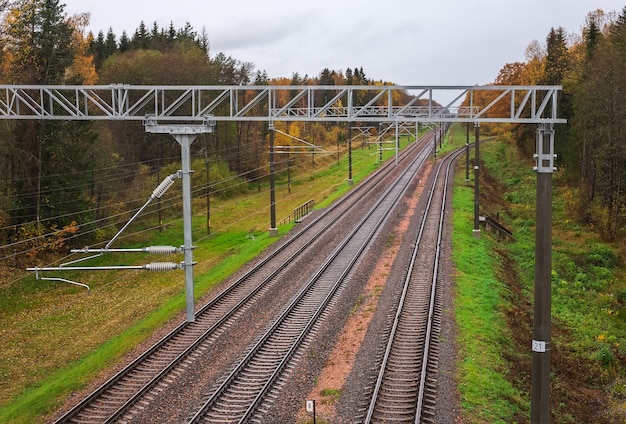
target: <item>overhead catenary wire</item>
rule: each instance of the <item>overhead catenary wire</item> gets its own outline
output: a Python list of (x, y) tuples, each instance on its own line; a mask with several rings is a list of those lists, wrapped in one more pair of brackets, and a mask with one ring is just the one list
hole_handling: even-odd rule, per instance
[[(111, 205), (105, 204), (97, 208), (92, 208), (87, 210), (70, 213), (63, 215), (54, 216), (19, 224), (24, 225), (47, 222), (57, 220), (61, 218), (73, 216), (78, 216), (84, 213), (88, 213), (106, 209), (111, 207)], [(126, 190), (119, 190), (112, 192), (104, 193), (101, 197), (101, 201), (106, 203), (107, 199), (116, 196), (124, 197), (123, 193), (136, 190), (138, 188), (131, 185), (125, 185)], [(142, 173), (137, 173), (133, 171), (128, 172), (128, 175), (136, 178), (138, 176), (153, 176), (153, 171), (148, 170)], [(23, 198), (29, 198), (36, 194), (44, 197), (48, 194), (51, 194), (53, 191), (43, 191), (40, 193), (30, 193), (27, 195), (22, 195)], [(110, 179), (96, 182), (97, 185), (103, 185), (107, 182), (112, 182), (124, 178), (119, 175)], [(72, 198), (65, 201), (55, 202), (55, 206), (58, 207), (75, 202)], [(80, 186), (67, 186), (56, 189), (55, 191), (63, 191), (61, 190), (71, 191)], [(254, 170), (234, 175), (234, 178), (241, 177), (262, 168), (257, 168)], [(5, 209), (6, 212), (13, 212), (25, 209), (23, 208), (14, 208), (10, 209)], [(116, 204), (127, 204), (135, 202), (137, 200), (126, 200)], [(234, 154), (220, 159), (220, 161), (227, 160), (236, 155)], [(10, 229), (16, 227), (13, 225), (0, 228), (0, 229)], [(22, 216), (25, 217), (36, 218), (36, 215)], [(147, 162), (137, 162), (137, 164), (144, 164)]]
[[(205, 186), (201, 186), (193, 191), (193, 193), (201, 193), (204, 195), (207, 189), (227, 182), (231, 180), (237, 180), (243, 178), (247, 175), (264, 169), (264, 167), (260, 167), (242, 173), (233, 175), (228, 178), (211, 183), (209, 187)], [(77, 237), (80, 237), (98, 230), (109, 227), (113, 227), (117, 224), (124, 221), (110, 222), (111, 216), (80, 224), (81, 227), (87, 227), (102, 222), (110, 221), (105, 227), (101, 227), (86, 231), (82, 231), (78, 234), (66, 237), (66, 239), (70, 240)], [(260, 174), (249, 180), (241, 181), (234, 185), (221, 188), (217, 190), (211, 191), (207, 194), (217, 195), (221, 192), (235, 188), (238, 186), (248, 184), (259, 179), (265, 178), (268, 174)], [(11, 247), (22, 244), (53, 236), (56, 232), (52, 232), (40, 236), (3, 246), (4, 248)], [(9, 259), (31, 251), (31, 249), (25, 249), (25, 250), (7, 255), (0, 259)], [(149, 213), (153, 214), (161, 210), (166, 210), (172, 207), (168, 205)], [(171, 201), (177, 204), (180, 199), (180, 195), (166, 201)], [(127, 211), (114, 215), (119, 217), (127, 215), (133, 211)], [(79, 214), (87, 212), (92, 210), (88, 210), (75, 213)], [(128, 203), (135, 202), (137, 200), (125, 202)], [(158, 226), (152, 228), (158, 228)], [(282, 161), (286, 163), (287, 161)]]
[[(209, 194), (218, 195), (222, 192), (266, 177), (268, 175), (264, 174), (256, 177), (251, 180), (241, 181), (236, 185), (224, 187), (218, 190), (211, 191)], [(51, 232), (46, 234), (12, 243), (1, 247), (3, 248), (14, 247), (18, 245), (54, 236), (56, 232)], [(78, 224), (82, 227), (86, 227), (101, 222), (106, 222), (115, 217), (121, 217), (132, 213), (132, 211), (125, 211), (115, 215), (88, 222)], [(220, 180), (210, 184), (212, 186), (221, 185), (230, 181), (239, 179), (250, 173), (263, 169), (262, 167), (240, 174), (233, 175), (228, 178)], [(87, 231), (83, 231), (79, 234), (66, 237), (68, 240), (88, 234), (99, 229), (110, 227), (114, 227), (115, 225), (124, 221), (119, 220), (114, 222), (109, 222), (106, 226)], [(28, 249), (0, 258), (1, 259), (7, 259), (31, 251)], [(178, 195), (166, 201), (176, 204), (181, 200), (181, 195)], [(195, 193), (201, 193), (207, 190), (207, 186), (201, 186), (192, 192)], [(170, 203), (161, 208), (149, 213), (152, 214), (161, 210), (167, 210), (171, 208)], [(76, 214), (80, 214), (91, 211), (91, 210), (77, 212)], [(125, 203), (136, 203), (138, 200), (132, 200)], [(293, 181), (298, 182), (297, 179)]]
[[(236, 225), (236, 221), (215, 229), (211, 235), (205, 234), (196, 239), (197, 242), (203, 241), (209, 238), (229, 231), (232, 227)], [(126, 278), (127, 272), (121, 271), (117, 273), (117, 277), (113, 278), (106, 283), (92, 290), (101, 291), (105, 290)], [(60, 305), (55, 309), (51, 310), (50, 314), (66, 309), (75, 303), (84, 301), (79, 297), (70, 298), (69, 303), (64, 303)], [(129, 234), (120, 236), (120, 239), (152, 231), (160, 227), (160, 225), (155, 225)], [(269, 206), (259, 209), (252, 213), (252, 216), (266, 216)], [(20, 331), (46, 318), (42, 317), (30, 322), (28, 322), (13, 332)], [(13, 284), (29, 276), (25, 275), (0, 286), (3, 287)], [(182, 218), (176, 218), (167, 222), (170, 224), (182, 221)], [(67, 260), (71, 255), (65, 257), (54, 262), (61, 263)], [(253, 196), (265, 196), (267, 193), (257, 193)], [(296, 185), (296, 189), (291, 196), (297, 196), (298, 190)], [(223, 208), (219, 204), (214, 208), (218, 210)], [(118, 216), (127, 215), (127, 212), (118, 214)], [(277, 185), (278, 187), (285, 186), (286, 183)], [(367, 160), (364, 157), (363, 161)], [(180, 199), (180, 196), (175, 197)], [(314, 184), (317, 185), (316, 181)]]

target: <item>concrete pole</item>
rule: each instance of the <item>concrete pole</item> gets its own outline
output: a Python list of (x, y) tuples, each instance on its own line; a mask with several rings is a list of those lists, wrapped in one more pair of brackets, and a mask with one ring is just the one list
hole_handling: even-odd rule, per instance
[(470, 181), (469, 176), (469, 171), (470, 145), (469, 141), (470, 127), (470, 122), (466, 123), (466, 171), (465, 182), (469, 182)]
[(475, 159), (474, 172), (475, 182), (474, 205), (474, 225), (473, 234), (475, 238), (480, 238), (479, 215), (479, 187), (480, 189), (479, 181), (480, 171), (479, 173), (480, 154), (479, 147), (480, 143), (479, 139), (480, 133), (480, 123), (475, 121)]
[(186, 307), (186, 318), (188, 323), (195, 322), (194, 292), (193, 277), (193, 267), (194, 263), (193, 258), (192, 214), (191, 199), (191, 186), (190, 147), (197, 135), (193, 134), (171, 134), (181, 146), (182, 174), (183, 217), (184, 233), (184, 243), (183, 247), (184, 257), (185, 285)]
[(276, 237), (278, 234), (276, 220), (276, 208), (275, 185), (275, 154), (274, 143), (275, 135), (274, 126), (271, 122), (269, 127), (270, 133), (269, 163), (270, 167), (270, 206), (271, 224), (269, 232), (269, 237)]
[(552, 174), (554, 170), (554, 132), (552, 124), (540, 124), (537, 133), (537, 152), (535, 156), (537, 163), (535, 169), (537, 173), (536, 218), (535, 272), (534, 310), (532, 340), (531, 404), (531, 424), (548, 424), (550, 420), (550, 368), (551, 346), (551, 301), (552, 233)]

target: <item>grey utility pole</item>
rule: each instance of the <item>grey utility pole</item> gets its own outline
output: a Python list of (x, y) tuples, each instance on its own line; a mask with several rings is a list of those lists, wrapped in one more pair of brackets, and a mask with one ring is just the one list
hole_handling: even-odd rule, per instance
[(554, 132), (552, 123), (539, 124), (537, 132), (536, 168), (537, 176), (536, 211), (535, 275), (534, 302), (534, 314), (532, 338), (531, 404), (531, 424), (548, 424), (550, 419), (550, 377), (551, 323), (551, 279), (552, 257), (552, 174), (554, 170)]
[(352, 185), (353, 183), (352, 162), (352, 122), (348, 121), (348, 137), (347, 135), (348, 141), (348, 169), (349, 167), (348, 174), (348, 185)]
[(470, 181), (469, 174), (469, 164), (470, 152), (469, 154), (470, 148), (469, 138), (470, 130), (470, 124), (468, 121), (466, 124), (466, 159), (465, 182), (469, 182)]
[(476, 121), (475, 126), (475, 154), (474, 175), (475, 181), (474, 204), (474, 225), (473, 234), (475, 238), (480, 238), (479, 215), (479, 177), (480, 151), (479, 147), (480, 143), (479, 141), (480, 131), (480, 123)]
[(270, 136), (269, 155), (270, 177), (270, 222), (269, 237), (277, 237), (278, 233), (276, 221), (276, 208), (275, 185), (275, 131), (274, 124), (270, 122), (269, 126)]
[(199, 133), (212, 133), (216, 122), (206, 121), (202, 124), (181, 124), (159, 125), (153, 120), (147, 118), (144, 123), (146, 132), (153, 133), (164, 133), (172, 135), (181, 147), (183, 211), (184, 239), (183, 251), (184, 253), (184, 261), (182, 265), (185, 274), (186, 319), (188, 323), (195, 322), (193, 271), (194, 262), (193, 257), (192, 213), (191, 190), (191, 145)]

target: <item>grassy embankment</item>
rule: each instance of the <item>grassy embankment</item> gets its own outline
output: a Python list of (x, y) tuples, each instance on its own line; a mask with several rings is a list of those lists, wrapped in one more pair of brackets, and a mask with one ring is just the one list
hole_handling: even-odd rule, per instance
[[(0, 423), (36, 423), (55, 410), (69, 393), (83, 389), (88, 382), (116, 363), (156, 329), (173, 320), (181, 320), (184, 307), (184, 277), (181, 271), (154, 274), (119, 272), (63, 274), (63, 277), (85, 282), (91, 286), (91, 295), (82, 288), (59, 283), (36, 281), (32, 276), (0, 284), (0, 382)], [(211, 236), (206, 237), (206, 218), (204, 214), (204, 199), (196, 199), (194, 222), (195, 298), (201, 297), (276, 240), (268, 237), (269, 221), (269, 186), (264, 182), (259, 192), (255, 183), (247, 193), (228, 200), (211, 199)], [(315, 165), (308, 159), (292, 172), (291, 190), (288, 189), (286, 172), (277, 177), (277, 220), (287, 217), (295, 207), (313, 198), (319, 207), (327, 205), (351, 188), (346, 182), (348, 174), (347, 157), (345, 153), (338, 165), (336, 156), (316, 156)], [(165, 231), (142, 234), (141, 240), (121, 240), (115, 247), (182, 244), (182, 220), (167, 223)], [(375, 148), (354, 143), (353, 158), (353, 179), (356, 184), (375, 169), (378, 154)], [(137, 258), (119, 254), (116, 258), (107, 258), (107, 263), (122, 264), (154, 262), (160, 259), (145, 257), (137, 262)], [(286, 233), (293, 224), (279, 226), (280, 235)], [(183, 257), (169, 258), (160, 261), (180, 262)], [(393, 151), (384, 151), (384, 158), (393, 157)]]
[[(454, 198), (453, 258), (456, 268), (457, 297), (455, 307), (459, 329), (460, 358), (458, 377), (464, 417), (470, 423), (529, 422), (531, 355), (530, 348), (534, 278), (535, 175), (532, 158), (520, 157), (512, 143), (500, 138), (481, 147), (481, 214), (496, 216), (513, 231), (516, 242), (499, 241), (483, 231), (480, 239), (472, 238), (473, 218), (473, 181), (465, 183), (464, 161), (459, 161)], [(554, 173), (553, 207), (552, 338), (552, 423), (616, 423), (626, 421), (626, 367), (626, 286), (623, 267), (618, 260), (624, 252), (624, 245), (603, 243), (592, 229), (575, 222), (570, 215), (576, 193), (566, 187), (563, 174)]]

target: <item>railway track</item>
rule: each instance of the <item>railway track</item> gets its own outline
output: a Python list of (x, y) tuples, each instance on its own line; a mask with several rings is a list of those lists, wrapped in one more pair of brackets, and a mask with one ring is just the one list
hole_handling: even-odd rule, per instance
[(190, 423), (213, 422), (224, 422), (241, 423), (254, 421), (257, 410), (266, 399), (271, 399), (270, 392), (280, 389), (280, 384), (276, 384), (285, 370), (297, 360), (306, 342), (336, 299), (349, 278), (350, 274), (361, 255), (384, 222), (420, 169), (423, 162), (416, 159), (372, 207), (349, 235), (333, 252), (283, 312), (271, 325), (244, 357), (240, 359), (234, 368), (212, 392), (207, 399), (189, 421)]
[(209, 345), (226, 332), (230, 324), (272, 287), (284, 272), (301, 258), (314, 243), (321, 243), (325, 234), (336, 232), (344, 217), (350, 214), (352, 210), (374, 201), (376, 195), (386, 184), (386, 179), (402, 174), (409, 163), (421, 165), (427, 158), (432, 139), (432, 135), (422, 138), (422, 143), (412, 145), (403, 151), (399, 158), (398, 167), (389, 161), (365, 182), (356, 187), (349, 194), (315, 218), (304, 222), (297, 233), (260, 261), (198, 311), (194, 323), (182, 323), (176, 328), (92, 393), (55, 421), (55, 423), (108, 423), (131, 420), (149, 401), (181, 368), (189, 365)]
[(402, 291), (368, 410), (363, 422), (368, 423), (412, 423), (417, 424), (434, 422), (436, 394), (436, 381), (438, 354), (438, 335), (440, 331), (442, 306), (437, 285), (439, 261), (446, 201), (448, 193), (449, 181), (452, 177), (455, 160), (465, 150), (461, 149), (445, 158), (437, 167), (434, 180), (429, 192), (426, 207), (415, 242), (410, 264), (407, 270)]

